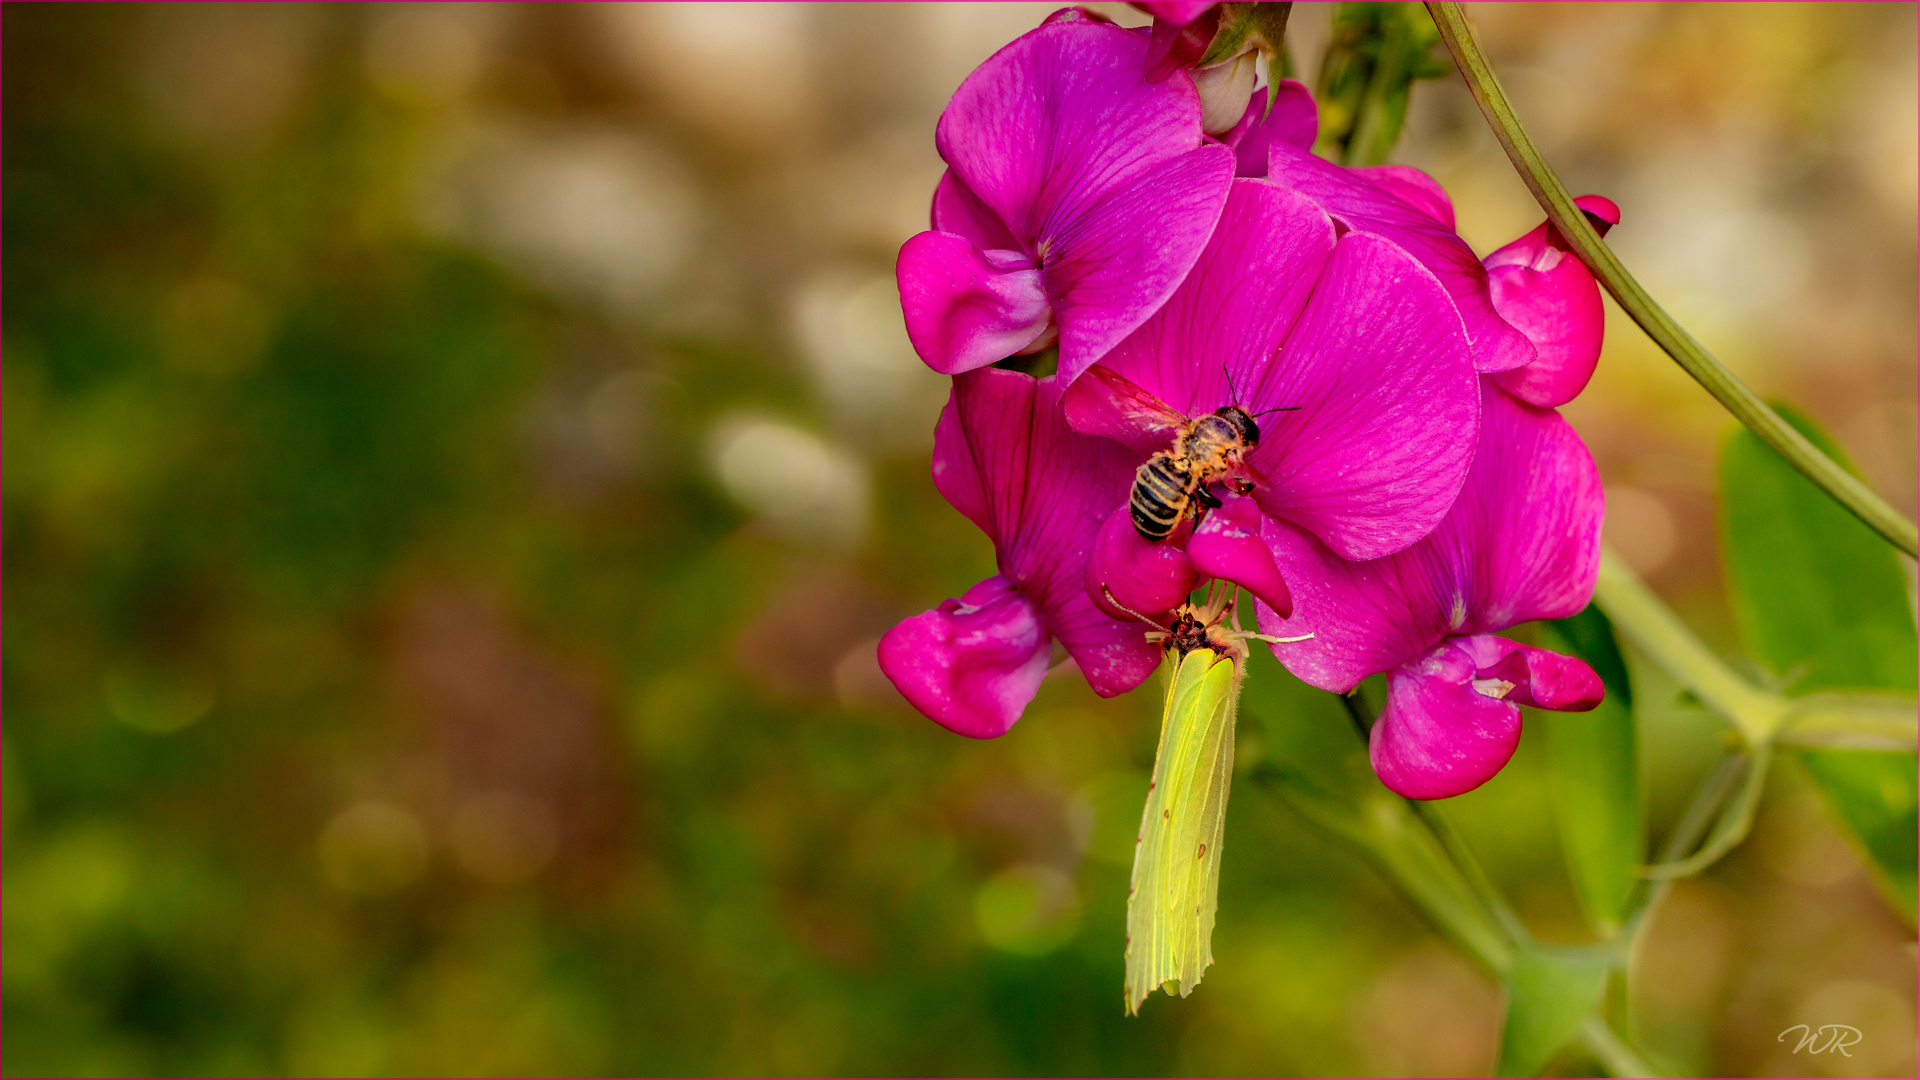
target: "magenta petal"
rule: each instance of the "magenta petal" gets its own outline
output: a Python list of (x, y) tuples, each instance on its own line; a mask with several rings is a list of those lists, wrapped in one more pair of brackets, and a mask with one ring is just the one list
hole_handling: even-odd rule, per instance
[(1252, 498), (1230, 495), (1222, 499), (1222, 506), (1209, 512), (1203, 522), (1195, 528), (1187, 547), (1187, 556), (1201, 575), (1226, 580), (1247, 589), (1284, 620), (1293, 613), (1293, 602), (1287, 585), (1276, 565), (1262, 533), (1265, 518)]
[(1596, 576), (1603, 497), (1596, 469), (1576, 433), (1556, 413), (1525, 405), (1486, 383), (1477, 453), (1469, 478), (1446, 517), (1430, 535), (1400, 553), (1366, 562), (1348, 562), (1300, 530), (1274, 523), (1265, 533), (1278, 567), (1293, 591), (1296, 614), (1284, 622), (1263, 611), (1261, 630), (1280, 637), (1314, 632), (1310, 641), (1274, 646), (1275, 656), (1301, 679), (1327, 690), (1346, 691), (1369, 674), (1408, 663), (1451, 634), (1478, 635), (1534, 619), (1565, 617), (1578, 611), (1590, 598)]
[[(1499, 375), (1498, 381), (1504, 389), (1525, 401), (1544, 407), (1557, 407), (1573, 399), (1587, 385), (1599, 358), (1604, 332), (1604, 311), (1597, 282), (1548, 222), (1490, 254), (1485, 261), (1495, 309), (1534, 343), (1536, 362)], [(1620, 219), (1618, 207), (1605, 197), (1588, 195), (1574, 201), (1602, 234)]]
[(1111, 697), (1132, 690), (1153, 675), (1160, 665), (1162, 649), (1146, 640), (1147, 627), (1136, 620), (1117, 621), (1084, 601), (1083, 591), (1081, 604), (1060, 608), (1050, 624), (1092, 689), (1102, 697)]
[(1038, 268), (1017, 265), (1015, 252), (983, 252), (967, 239), (949, 233), (929, 231), (911, 237), (899, 252), (896, 274), (908, 336), (917, 353), (932, 369), (948, 375), (980, 368), (1019, 352), (1046, 331), (1051, 315)]
[(1387, 701), (1370, 734), (1369, 757), (1377, 775), (1388, 788), (1405, 797), (1426, 800), (1452, 797), (1471, 790), (1494, 776), (1511, 757), (1520, 737), (1520, 710), (1511, 702), (1482, 693), (1474, 687), (1475, 665), (1464, 649), (1449, 640), (1421, 659), (1391, 671)]
[(1408, 546), (1432, 529), (1447, 512), (1471, 462), (1480, 394), (1458, 314), (1434, 278), (1404, 251), (1378, 236), (1352, 231), (1340, 239), (1306, 309), (1254, 397), (1258, 408), (1290, 406), (1298, 409), (1262, 422), (1262, 440), (1248, 460), (1268, 482), (1254, 493), (1269, 516), (1302, 524), (1347, 559), (1375, 558)]
[(1598, 285), (1586, 267), (1570, 254), (1548, 248), (1553, 264), (1545, 271), (1526, 265), (1497, 265), (1488, 270), (1491, 293), (1496, 310), (1533, 342), (1537, 356), (1533, 363), (1494, 375), (1500, 386), (1529, 404), (1555, 408), (1575, 398), (1590, 380), (1600, 356), (1604, 327), (1604, 312)]
[(1597, 195), (1585, 195), (1574, 198), (1574, 203), (1580, 209), (1601, 236), (1606, 236), (1611, 227), (1618, 224), (1621, 220), (1620, 209), (1614, 201), (1606, 197)]
[(1020, 242), (993, 211), (977, 198), (950, 169), (943, 173), (934, 195), (930, 215), (932, 228), (937, 231), (951, 233), (964, 237), (983, 250), (1003, 249), (1012, 251), (1021, 247)]
[(1269, 606), (1258, 611), (1261, 632), (1286, 638), (1312, 633), (1308, 640), (1272, 645), (1273, 654), (1298, 678), (1320, 688), (1344, 694), (1370, 675), (1395, 668), (1424, 654), (1449, 634), (1454, 595), (1426, 542), (1391, 557), (1364, 562), (1345, 561), (1303, 529), (1270, 520), (1264, 534), (1278, 570), (1288, 584), (1294, 604), (1292, 618), (1282, 618)]
[(1430, 540), (1448, 566), (1445, 574), (1462, 596), (1463, 618), (1454, 625), (1455, 631), (1470, 634), (1499, 630), (1528, 620), (1569, 617), (1587, 605), (1597, 576), (1604, 495), (1596, 466), (1578, 434), (1558, 413), (1524, 404), (1489, 384), (1482, 391), (1482, 430), (1474, 466), (1452, 512)]
[(994, 738), (1009, 730), (1036, 693), (1047, 668), (1050, 639), (1031, 604), (1004, 577), (995, 576), (976, 585), (959, 600), (947, 600), (937, 608), (900, 622), (881, 639), (878, 649), (880, 668), (916, 708), (952, 731), (975, 738)]
[(1147, 643), (1138, 622), (1117, 622), (1095, 608), (1084, 590), (1084, 573), (1096, 532), (1114, 507), (1125, 505), (1137, 461), (1126, 449), (1101, 439), (1080, 435), (1067, 426), (1060, 407), (1061, 385), (1056, 378), (1037, 380), (1016, 372), (987, 368), (956, 376), (948, 405), (937, 426), (932, 469), (935, 484), (945, 498), (980, 527), (994, 543), (1000, 572), (1018, 585), (1048, 630), (1064, 644), (1095, 691), (1107, 696), (1126, 691), (1153, 673), (1160, 651)]
[(1186, 552), (1168, 542), (1148, 542), (1139, 535), (1132, 522), (1128, 508), (1123, 504), (1103, 522), (1086, 565), (1085, 582), (1086, 594), (1095, 605), (1113, 617), (1122, 620), (1156, 619), (1185, 602), (1200, 578)]
[[(1597, 706), (1604, 698), (1605, 688), (1597, 674), (1584, 661), (1551, 651), (1528, 646), (1489, 633), (1458, 640), (1476, 664), (1475, 679), (1495, 684), (1481, 690), (1495, 693), (1516, 704), (1558, 711), (1587, 711)], [(1502, 692), (1502, 684), (1511, 688)]]
[(1377, 186), (1431, 217), (1446, 229), (1452, 231), (1456, 228), (1454, 208), (1443, 187), (1429, 175), (1418, 169), (1409, 166), (1388, 164), (1354, 169), (1353, 171)]
[(1019, 238), (1035, 244), (1099, 200), (1200, 145), (1200, 103), (1190, 80), (1174, 79), (1151, 85), (1141, 77), (1147, 41), (1117, 26), (1078, 20), (1046, 24), (1020, 37), (983, 63), (962, 82), (936, 125), (936, 146), (956, 174)]
[[(1014, 428), (1005, 431), (979, 430), (977, 440), (969, 434), (961, 419), (959, 388), (954, 388), (936, 423), (930, 471), (937, 492), (998, 545), (1000, 535), (994, 497), (988, 483), (1000, 483), (1008, 479), (1004, 460), (1015, 450), (1024, 452), (1031, 436)], [(983, 465), (992, 474), (991, 481), (981, 473)]]
[(1298, 148), (1277, 142), (1270, 151), (1269, 176), (1273, 181), (1298, 190), (1355, 230), (1378, 233), (1409, 252), (1433, 273), (1458, 308), (1473, 350), (1476, 371), (1491, 372), (1516, 368), (1533, 360), (1532, 343), (1497, 314), (1489, 297), (1486, 270), (1466, 242), (1428, 213), (1372, 182), (1356, 170), (1343, 169)]
[(1205, 146), (1168, 162), (1102, 200), (1056, 232), (1043, 259), (1045, 286), (1054, 303), (1060, 334), (1059, 375), (1069, 383), (1145, 321), (1174, 292), (1204, 250), (1225, 205), (1232, 182), (1233, 156), (1224, 146)]
[(1193, 5), (1175, 5), (1174, 19), (1156, 13), (1149, 35), (1149, 45), (1144, 64), (1144, 75), (1149, 82), (1158, 83), (1167, 79), (1176, 71), (1190, 67), (1204, 55), (1218, 30), (1219, 22), (1218, 14), (1206, 19), (1197, 18), (1213, 5)]
[(1325, 213), (1303, 197), (1260, 180), (1235, 180), (1211, 242), (1178, 289), (1152, 317), (1108, 354), (1101, 364), (1188, 417), (1211, 412), (1238, 396), (1243, 404), (1295, 404), (1268, 400), (1267, 381), (1274, 376), (1272, 357), (1305, 308), (1334, 246), (1333, 228)]
[(1177, 26), (1186, 26), (1214, 6), (1214, 0), (1142, 0), (1133, 5), (1158, 20), (1163, 20)]
[[(1171, 78), (1154, 85), (1141, 76), (1147, 40), (1110, 24), (1074, 19), (1047, 23), (1003, 48), (964, 80), (937, 124), (936, 144), (960, 185), (997, 218), (1040, 272), (1060, 340), (1058, 372), (1068, 383), (1152, 313), (1173, 291), (1204, 247), (1227, 195), (1234, 163), (1230, 149), (1202, 143), (1200, 100), (1190, 78)], [(929, 293), (915, 346), (925, 339), (934, 352), (921, 352), (938, 371), (963, 370), (989, 350), (985, 333), (972, 327), (936, 328), (927, 319), (965, 315), (948, 297), (972, 298), (984, 290), (977, 274), (948, 273), (952, 280), (902, 281), (903, 302), (910, 284)], [(994, 331), (993, 348), (1014, 337), (1011, 327), (1031, 325), (1024, 292), (1015, 306), (996, 296), (991, 318), (972, 317)]]
[[(1271, 88), (1268, 95), (1256, 94), (1240, 124), (1221, 137), (1222, 142), (1236, 149), (1236, 176), (1265, 178), (1268, 174), (1270, 147), (1277, 142), (1309, 151), (1318, 135), (1317, 105), (1306, 86), (1294, 79), (1283, 79)], [(1269, 97), (1272, 102), (1271, 108), (1266, 107)]]

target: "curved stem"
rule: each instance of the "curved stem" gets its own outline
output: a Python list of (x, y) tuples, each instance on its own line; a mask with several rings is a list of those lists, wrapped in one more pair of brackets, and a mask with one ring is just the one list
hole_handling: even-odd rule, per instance
[(1505, 937), (1517, 947), (1531, 942), (1528, 931), (1453, 826), (1432, 803), (1408, 798), (1406, 803), (1436, 839)]
[(1789, 425), (1663, 310), (1625, 269), (1576, 206), (1519, 121), (1457, 2), (1429, 2), (1427, 6), (1469, 89), (1516, 169), (1559, 231), (1623, 309), (1672, 358), (1743, 423), (1803, 474), (1892, 544), (1911, 556), (1920, 556), (1920, 536), (1917, 527)]
[(1744, 780), (1737, 798), (1722, 815), (1711, 838), (1695, 853), (1687, 857), (1663, 862), (1644, 868), (1640, 875), (1657, 880), (1668, 880), (1697, 874), (1713, 864), (1744, 840), (1750, 831), (1764, 786), (1771, 756), (1771, 743), (1761, 743), (1747, 757)]
[(1920, 727), (1916, 722), (1916, 701), (1913, 695), (1869, 692), (1828, 692), (1809, 694), (1792, 700), (1775, 740), (1776, 744), (1806, 747), (1887, 750), (1912, 750), (1915, 746)]
[(1580, 1026), (1579, 1037), (1582, 1044), (1614, 1077), (1657, 1077), (1661, 1074), (1636, 1050), (1615, 1033), (1600, 1016), (1591, 1016)]
[(1752, 687), (1695, 637), (1664, 603), (1655, 596), (1610, 549), (1603, 548), (1594, 597), (1608, 617), (1637, 647), (1715, 711), (1730, 721), (1751, 747), (1769, 741), (1788, 711), (1786, 700)]

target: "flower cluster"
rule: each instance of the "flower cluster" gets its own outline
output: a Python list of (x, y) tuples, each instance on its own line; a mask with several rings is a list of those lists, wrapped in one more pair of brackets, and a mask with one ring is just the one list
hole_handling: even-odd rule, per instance
[[(1434, 180), (1406, 166), (1347, 169), (1314, 157), (1315, 103), (1299, 83), (1248, 84), (1220, 124), (1219, 76), (1179, 67), (1199, 52), (1179, 38), (1191, 12), (1162, 13), (1150, 35), (1069, 8), (1001, 50), (964, 81), (937, 126), (937, 147), (949, 167), (933, 196), (931, 229), (904, 244), (896, 269), (909, 336), (926, 364), (953, 377), (952, 396), (938, 423), (931, 471), (940, 493), (994, 542), (999, 574), (891, 630), (878, 647), (881, 667), (915, 707), (954, 731), (979, 738), (1004, 734), (1036, 693), (1057, 641), (1098, 694), (1115, 695), (1140, 684), (1161, 661), (1146, 631), (1168, 625), (1195, 588), (1214, 578), (1250, 592), (1264, 633), (1281, 662), (1307, 683), (1344, 694), (1372, 673), (1389, 673), (1389, 696), (1371, 737), (1372, 762), (1389, 788), (1422, 799), (1460, 794), (1492, 776), (1514, 751), (1522, 705), (1577, 711), (1598, 703), (1601, 683), (1582, 662), (1496, 636), (1509, 625), (1578, 612), (1594, 587), (1603, 499), (1592, 458), (1555, 409), (1582, 389), (1600, 353), (1601, 309), (1595, 280), (1546, 224), (1481, 260), (1456, 233), (1450, 200)], [(1039, 379), (998, 362), (1057, 347), (1056, 371)], [(1580, 204), (1601, 228), (1619, 218), (1613, 203), (1589, 196)]]

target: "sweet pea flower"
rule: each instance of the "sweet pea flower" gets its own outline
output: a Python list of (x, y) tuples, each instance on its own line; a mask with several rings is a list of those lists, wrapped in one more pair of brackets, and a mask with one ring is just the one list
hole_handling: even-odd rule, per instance
[(931, 229), (904, 244), (896, 268), (908, 336), (921, 358), (936, 371), (953, 375), (1059, 342), (1058, 372), (1067, 383), (1143, 322), (1173, 291), (1203, 249), (1224, 204), (1233, 171), (1232, 151), (1203, 141), (1200, 101), (1191, 79), (1180, 74), (1152, 84), (1142, 74), (1147, 38), (1069, 9), (1000, 50), (964, 80), (937, 124), (936, 146), (949, 167), (934, 193)]
[[(1604, 316), (1598, 283), (1551, 222), (1547, 222), (1490, 254), (1482, 263), (1487, 268), (1493, 304), (1501, 316), (1531, 339), (1537, 356), (1531, 364), (1497, 374), (1496, 381), (1506, 390), (1530, 404), (1550, 408), (1566, 404), (1582, 391), (1594, 372), (1602, 347)], [(1573, 200), (1601, 236), (1621, 220), (1618, 206), (1610, 200), (1593, 194)]]
[(1150, 542), (1137, 533), (1124, 501), (1114, 503), (1094, 543), (1086, 577), (1088, 597), (1112, 615), (1158, 618), (1179, 605), (1203, 576), (1243, 585), (1275, 610), (1289, 610), (1287, 577), (1269, 555), (1269, 534), (1279, 521), (1297, 526), (1346, 558), (1371, 560), (1407, 547), (1431, 530), (1448, 511), (1470, 465), (1480, 397), (1461, 320), (1440, 285), (1414, 258), (1383, 237), (1355, 230), (1338, 234), (1327, 213), (1297, 193), (1261, 180), (1237, 179), (1211, 244), (1168, 303), (1068, 390), (1063, 402), (1070, 425), (1129, 447), (1133, 466), (1172, 446), (1184, 420), (1236, 403), (1257, 419), (1259, 439), (1198, 526), (1185, 518), (1165, 540)]
[(1591, 709), (1605, 692), (1597, 675), (1582, 661), (1496, 636), (1498, 631), (1528, 620), (1569, 617), (1589, 602), (1597, 573), (1604, 499), (1596, 467), (1578, 435), (1557, 413), (1518, 401), (1484, 379), (1478, 446), (1470, 476), (1451, 510), (1432, 534), (1401, 553), (1366, 562), (1350, 562), (1305, 530), (1281, 523), (1266, 532), (1274, 559), (1293, 588), (1292, 618), (1268, 607), (1258, 612), (1261, 630), (1287, 638), (1311, 631), (1311, 639), (1272, 645), (1275, 654), (1296, 676), (1322, 689), (1346, 694), (1373, 673), (1388, 672), (1388, 699), (1372, 729), (1369, 751), (1374, 770), (1387, 787), (1410, 798), (1437, 799), (1465, 793), (1491, 778), (1509, 760), (1521, 734), (1520, 704), (1565, 712)]
[(1266, 178), (1306, 195), (1345, 227), (1384, 236), (1411, 254), (1438, 279), (1459, 310), (1472, 348), (1477, 372), (1498, 372), (1520, 367), (1534, 360), (1534, 349), (1527, 336), (1499, 316), (1490, 297), (1487, 270), (1455, 231), (1452, 203), (1439, 184), (1415, 168), (1395, 165), (1347, 168), (1323, 160), (1310, 151), (1317, 128), (1317, 107), (1301, 85), (1275, 89), (1272, 109), (1256, 94), (1241, 122), (1222, 139), (1236, 147), (1236, 174)]
[[(1475, 263), (1469, 247), (1457, 236), (1453, 206), (1443, 187), (1420, 170), (1398, 164), (1342, 169), (1310, 154), (1317, 135), (1317, 107), (1304, 85), (1285, 79), (1273, 88), (1273, 105), (1256, 93), (1240, 123), (1220, 138), (1236, 151), (1236, 175), (1266, 177), (1298, 188), (1344, 223), (1390, 236), (1420, 258), (1443, 282), (1460, 307), (1476, 349), (1476, 370), (1501, 374), (1500, 385), (1530, 403), (1549, 408), (1564, 404), (1584, 388), (1598, 359), (1604, 321), (1597, 282), (1548, 222)], [(1620, 217), (1618, 206), (1604, 197), (1589, 194), (1575, 200), (1602, 236)]]
[(1109, 697), (1135, 687), (1156, 669), (1161, 657), (1138, 623), (1116, 621), (1096, 609), (1085, 594), (1080, 575), (1095, 533), (1111, 506), (1125, 501), (1135, 463), (1122, 447), (1071, 431), (1060, 410), (1063, 382), (990, 367), (958, 376), (936, 429), (931, 471), (938, 491), (993, 540), (999, 572), (957, 598), (896, 625), (877, 647), (881, 669), (915, 707), (950, 730), (979, 739), (1003, 735), (1019, 717), (1047, 671), (1051, 642), (1058, 637), (1095, 691)]

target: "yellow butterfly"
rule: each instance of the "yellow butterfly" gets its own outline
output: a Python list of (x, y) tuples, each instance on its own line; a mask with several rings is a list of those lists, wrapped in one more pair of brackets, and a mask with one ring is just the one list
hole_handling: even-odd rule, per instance
[(1187, 997), (1213, 959), (1210, 945), (1216, 909), (1225, 810), (1232, 773), (1238, 696), (1248, 654), (1245, 639), (1276, 640), (1221, 625), (1232, 612), (1234, 590), (1228, 587), (1223, 598), (1198, 609), (1183, 605), (1169, 629), (1148, 634), (1167, 646), (1162, 669), (1168, 689), (1154, 768), (1136, 848), (1128, 906), (1125, 997), (1126, 1012), (1134, 1015), (1156, 986)]

